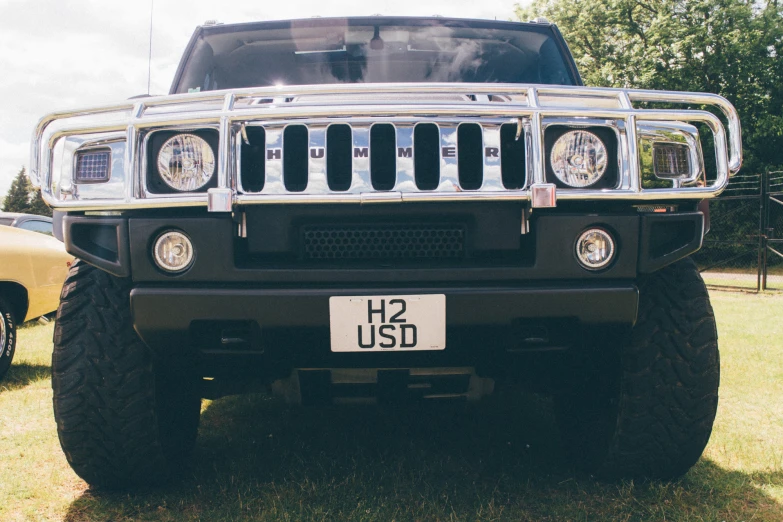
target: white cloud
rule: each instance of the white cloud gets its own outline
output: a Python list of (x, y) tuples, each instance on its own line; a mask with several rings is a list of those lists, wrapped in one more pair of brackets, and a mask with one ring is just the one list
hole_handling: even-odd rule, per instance
[[(119, 101), (147, 91), (147, 75), (150, 2), (121, 2), (114, 0), (45, 0), (34, 2), (19, 0), (0, 0), (0, 144), (0, 199), (4, 196), (13, 177), (22, 165), (28, 165), (28, 145), (31, 132), (37, 120), (46, 113), (72, 107), (85, 107)], [(154, 0), (153, 33), (153, 57), (151, 67), (151, 91), (160, 95), (167, 92), (182, 52), (196, 26), (209, 19), (216, 19), (224, 23), (317, 16), (388, 15), (422, 16), (437, 15), (469, 18), (512, 19), (515, 0), (429, 0), (387, 0), (362, 2), (355, 0), (264, 2), (241, 0), (220, 4), (212, 0)]]

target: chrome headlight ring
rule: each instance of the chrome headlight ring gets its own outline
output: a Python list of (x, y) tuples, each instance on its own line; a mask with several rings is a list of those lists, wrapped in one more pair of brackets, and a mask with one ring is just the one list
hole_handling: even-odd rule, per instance
[(589, 131), (583, 130), (572, 130), (563, 134), (555, 141), (550, 153), (550, 164), (557, 179), (566, 185), (573, 188), (585, 188), (596, 184), (606, 172), (608, 164), (608, 156), (607, 147), (597, 135)]
[(198, 191), (209, 183), (215, 171), (215, 155), (210, 145), (202, 138), (194, 134), (183, 133), (175, 135), (164, 142), (157, 156), (157, 165), (160, 178), (171, 188), (180, 192)]

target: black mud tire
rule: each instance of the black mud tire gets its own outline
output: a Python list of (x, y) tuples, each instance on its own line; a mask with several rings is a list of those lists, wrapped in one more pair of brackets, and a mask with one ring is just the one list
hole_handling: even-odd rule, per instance
[(10, 368), (15, 352), (17, 337), (15, 318), (10, 304), (0, 296), (0, 379), (3, 378)]
[(124, 489), (160, 484), (170, 479), (192, 451), (197, 434), (201, 403), (196, 374), (185, 368), (165, 364), (155, 357), (134, 331), (129, 300), (130, 280), (118, 278), (78, 261), (71, 269), (63, 288), (55, 324), (52, 369), (53, 405), (60, 443), (70, 465), (77, 474), (92, 486), (109, 489)]
[(596, 346), (592, 353), (602, 368), (593, 372), (581, 385), (555, 398), (558, 421), (565, 448), (575, 463), (584, 470), (603, 479), (674, 479), (686, 473), (699, 459), (710, 437), (718, 403), (719, 361), (716, 324), (706, 287), (693, 261), (685, 259), (646, 277), (639, 284), (640, 297), (638, 321), (627, 339), (614, 346)]

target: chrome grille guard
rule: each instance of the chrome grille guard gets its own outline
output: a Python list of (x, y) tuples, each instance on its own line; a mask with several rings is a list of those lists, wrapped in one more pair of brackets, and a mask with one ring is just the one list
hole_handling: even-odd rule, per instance
[[(556, 200), (634, 200), (643, 201), (710, 198), (719, 195), (742, 162), (740, 121), (734, 107), (724, 98), (714, 94), (557, 86), (494, 84), (421, 84), (361, 84), (257, 88), (151, 97), (92, 109), (57, 112), (40, 119), (33, 133), (29, 174), (34, 185), (41, 186), (45, 202), (58, 209), (90, 210), (209, 205), (209, 210), (230, 211), (235, 204), (290, 203), (352, 203), (489, 199), (532, 201), (537, 188), (553, 186), (547, 182), (544, 137), (546, 125), (605, 125), (613, 128), (618, 136), (618, 186), (606, 189), (556, 188)], [(482, 185), (476, 190), (462, 190), (455, 181), (456, 163), (441, 156), (441, 181), (435, 190), (419, 190), (412, 181), (412, 161), (405, 157), (397, 159), (397, 179), (392, 190), (374, 190), (369, 180), (369, 168), (365, 158), (353, 159), (351, 188), (344, 191), (332, 191), (326, 182), (324, 160), (308, 159), (308, 182), (303, 192), (286, 191), (281, 164), (267, 163), (264, 189), (255, 193), (242, 190), (240, 153), (245, 125), (259, 125), (268, 129), (267, 140), (281, 138), (287, 124), (304, 124), (318, 144), (328, 124), (339, 123), (351, 125), (354, 144), (366, 142), (372, 123), (392, 123), (398, 140), (408, 140), (416, 123), (438, 123), (442, 143), (453, 136), (459, 123), (479, 123), (485, 144), (497, 143), (500, 125), (514, 123), (524, 135), (526, 182), (521, 189), (506, 189), (501, 181), (499, 160), (485, 159)], [(676, 181), (671, 188), (643, 188), (637, 134), (640, 125), (655, 122), (705, 123), (714, 136), (716, 175), (706, 186), (680, 186)], [(219, 131), (217, 158), (217, 187), (201, 193), (153, 194), (147, 190), (145, 138), (157, 130), (189, 130), (210, 128)], [(112, 160), (113, 190), (93, 185), (78, 194), (67, 186), (73, 171), (73, 151), (107, 144), (120, 156)], [(728, 123), (728, 139), (721, 119), (706, 110), (639, 109), (633, 104), (645, 102), (710, 106), (720, 110)], [(57, 143), (66, 143), (55, 153)]]

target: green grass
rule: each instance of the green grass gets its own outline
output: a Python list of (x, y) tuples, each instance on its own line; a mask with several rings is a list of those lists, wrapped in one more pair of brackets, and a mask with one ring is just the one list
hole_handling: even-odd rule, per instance
[(52, 325), (21, 328), (17, 360), (0, 387), (0, 520), (300, 520), (668, 520), (783, 521), (783, 296), (713, 292), (713, 302), (718, 318), (722, 359), (722, 377), (719, 412), (713, 435), (702, 461), (681, 480), (671, 483), (602, 483), (572, 470), (562, 456), (549, 401), (534, 395), (509, 401), (494, 400), (466, 409), (437, 407), (400, 410), (343, 407), (321, 411), (289, 408), (262, 395), (232, 397), (205, 403), (199, 439), (191, 467), (184, 470), (182, 480), (162, 489), (115, 495), (91, 490), (69, 469), (58, 443), (51, 408), (49, 372)]
[[(730, 289), (751, 290), (755, 291), (759, 283), (757, 273), (751, 269), (746, 270), (712, 269), (701, 274), (705, 282), (709, 285), (716, 287), (724, 287)], [(769, 269), (768, 273), (766, 290), (773, 291), (783, 291), (783, 274), (778, 270)]]

